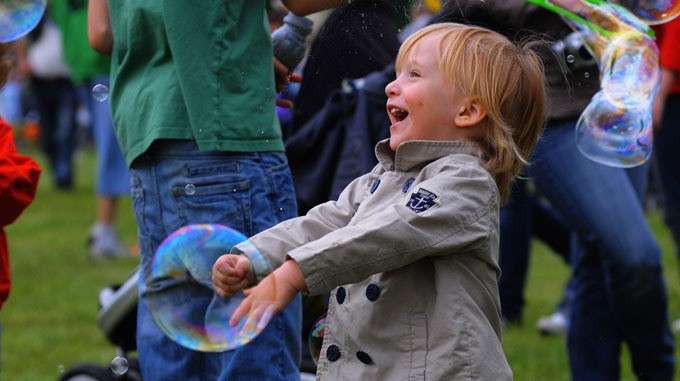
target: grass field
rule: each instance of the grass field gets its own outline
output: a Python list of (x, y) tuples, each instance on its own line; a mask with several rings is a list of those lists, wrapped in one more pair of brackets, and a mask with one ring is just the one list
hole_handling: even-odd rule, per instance
[[(2, 312), (2, 379), (10, 381), (34, 381), (57, 380), (63, 370), (79, 362), (89, 361), (107, 365), (116, 355), (116, 351), (96, 325), (98, 292), (101, 288), (124, 281), (137, 265), (137, 258), (100, 262), (94, 262), (89, 259), (85, 244), (88, 231), (94, 219), (94, 199), (92, 188), (95, 157), (91, 150), (85, 149), (78, 154), (76, 188), (68, 192), (58, 191), (53, 187), (49, 173), (43, 173), (36, 200), (16, 222), (7, 229), (9, 235), (13, 284), (12, 293)], [(543, 380), (556, 381), (569, 379), (564, 338), (560, 337), (543, 337), (533, 326), (539, 316), (552, 313), (569, 273), (568, 268), (546, 248), (539, 243), (535, 243), (530, 270), (524, 326), (510, 326), (504, 333), (504, 348), (517, 380)], [(662, 222), (659, 213), (652, 213), (647, 217), (663, 249), (672, 318), (680, 318), (680, 284), (671, 239)], [(135, 242), (136, 230), (129, 199), (124, 199), (120, 209), (120, 233), (125, 241), (132, 246)], [(626, 359), (622, 379), (634, 381)], [(25, 150), (42, 162), (40, 154), (30, 150)], [(680, 350), (676, 350), (676, 358), (680, 359)]]

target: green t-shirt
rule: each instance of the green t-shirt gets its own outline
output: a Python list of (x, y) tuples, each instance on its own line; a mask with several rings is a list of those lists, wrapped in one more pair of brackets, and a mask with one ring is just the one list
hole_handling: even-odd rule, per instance
[(110, 71), (110, 57), (97, 52), (90, 46), (87, 31), (87, 0), (50, 0), (50, 8), (51, 16), (61, 31), (64, 50), (64, 54), (67, 64), (71, 70), (72, 78), (76, 83), (80, 83), (94, 76), (103, 75), (108, 75)]
[(266, 16), (265, 0), (215, 0), (181, 1), (139, 0), (129, 1), (118, 0), (108, 2), (114, 39), (112, 56), (110, 97), (116, 133), (129, 165), (157, 139), (195, 139), (200, 150), (255, 152), (284, 150), (280, 127), (275, 111), (275, 88), (270, 31)]

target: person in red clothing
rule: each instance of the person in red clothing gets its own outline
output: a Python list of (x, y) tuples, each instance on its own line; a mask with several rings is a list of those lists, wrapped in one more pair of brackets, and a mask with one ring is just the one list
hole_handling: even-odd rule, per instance
[[(673, 237), (676, 247), (676, 253), (680, 259), (680, 155), (677, 149), (677, 145), (680, 140), (680, 48), (680, 17), (665, 23), (654, 27), (657, 37), (656, 41), (661, 53), (660, 58), (662, 73), (661, 85), (653, 105), (654, 145), (654, 151), (664, 202), (664, 219)], [(680, 318), (673, 323), (674, 331), (680, 331)]]
[[(34, 198), (41, 169), (37, 163), (29, 157), (18, 153), (16, 147), (12, 128), (0, 117), (0, 311), (9, 294), (11, 283), (9, 260), (9, 254), (7, 238), (4, 227), (14, 222)], [(0, 44), (0, 89), (4, 86), (12, 63), (13, 43)]]

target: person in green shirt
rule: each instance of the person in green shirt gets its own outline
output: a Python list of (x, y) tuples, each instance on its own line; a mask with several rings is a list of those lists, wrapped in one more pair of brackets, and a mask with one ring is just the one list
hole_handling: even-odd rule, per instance
[[(220, 223), (250, 236), (296, 215), (295, 196), (275, 108), (277, 91), (282, 90), (289, 80), (300, 80), (277, 60), (272, 64), (273, 49), (266, 14), (266, 0), (200, 1), (169, 1), (147, 0), (122, 1), (89, 0), (88, 32), (91, 45), (97, 50), (111, 54), (111, 101), (115, 130), (131, 172), (131, 188), (139, 235), (141, 266), (138, 309), (137, 346), (143, 378), (152, 380), (233, 379), (264, 380), (299, 380), (301, 312), (299, 297), (250, 343), (235, 350), (219, 353), (202, 353), (185, 348), (171, 340), (156, 324), (148, 308), (146, 279), (157, 247), (170, 233), (185, 225), (199, 223)], [(295, 14), (304, 15), (344, 3), (340, 0), (285, 0), (284, 4)], [(187, 284), (187, 298), (192, 304), (183, 303), (183, 309), (201, 309), (214, 295), (207, 287), (203, 295)]]

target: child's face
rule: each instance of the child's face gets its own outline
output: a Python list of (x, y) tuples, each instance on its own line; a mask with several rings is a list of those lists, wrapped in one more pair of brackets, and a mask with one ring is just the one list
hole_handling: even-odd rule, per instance
[(387, 111), (392, 124), (390, 128), (390, 147), (395, 151), (400, 143), (411, 140), (450, 141), (468, 138), (468, 133), (463, 129), (456, 126), (455, 118), (463, 104), (464, 98), (455, 91), (451, 83), (440, 71), (436, 53), (438, 39), (436, 35), (429, 35), (420, 40), (413, 48), (398, 70), (396, 79), (387, 85), (385, 90), (388, 97), (387, 106)]

